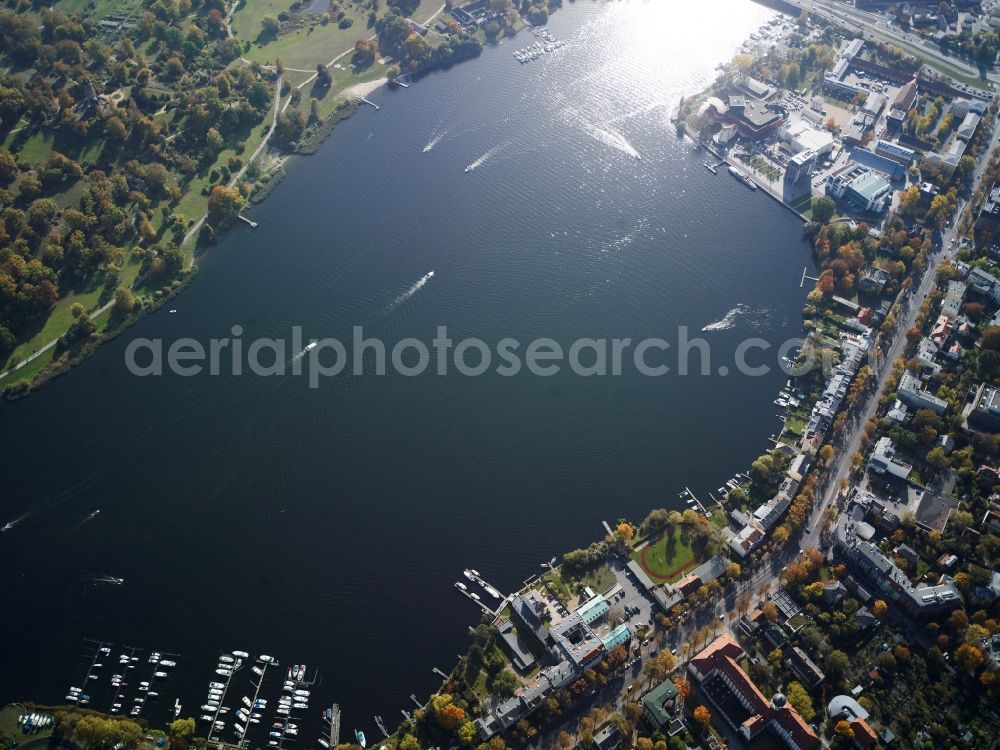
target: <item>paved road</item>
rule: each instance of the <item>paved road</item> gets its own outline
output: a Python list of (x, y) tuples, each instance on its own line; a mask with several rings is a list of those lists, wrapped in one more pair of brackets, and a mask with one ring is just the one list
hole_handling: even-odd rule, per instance
[[(933, 58), (941, 67), (945, 67), (958, 74), (980, 78), (980, 72), (978, 68), (958, 58), (943, 54), (938, 46), (913, 36), (890, 24), (885, 23), (888, 17), (882, 14), (865, 11), (830, 0), (787, 0), (790, 4), (816, 14), (838, 22), (861, 33), (867, 38), (873, 38), (907, 48), (915, 49), (922, 55)], [(988, 72), (986, 78), (992, 82), (1000, 82), (1000, 73)]]
[[(908, 297), (886, 353), (877, 363), (872, 363), (877, 369), (876, 387), (864, 394), (862, 406), (856, 406), (846, 434), (836, 455), (822, 500), (812, 513), (802, 540), (802, 548), (818, 547), (823, 528), (822, 520), (826, 511), (837, 496), (841, 483), (850, 473), (852, 455), (859, 451), (865, 425), (876, 413), (880, 396), (884, 390), (892, 371), (893, 362), (902, 356), (906, 343), (905, 332), (914, 325), (920, 309), (920, 304), (935, 287), (937, 270), (944, 260), (953, 258), (957, 251), (956, 237), (959, 220), (969, 205), (969, 200), (960, 200), (951, 224), (946, 228), (942, 236), (942, 250), (936, 252), (929, 260), (928, 266), (919, 285)], [(973, 186), (970, 195), (979, 187), (991, 157), (1000, 140), (1000, 128), (995, 125), (987, 147), (982, 150), (974, 173)]]

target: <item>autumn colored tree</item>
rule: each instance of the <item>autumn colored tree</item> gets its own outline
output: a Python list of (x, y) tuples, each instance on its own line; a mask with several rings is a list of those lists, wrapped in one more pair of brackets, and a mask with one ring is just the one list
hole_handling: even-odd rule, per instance
[(773, 602), (766, 602), (762, 605), (761, 610), (768, 622), (772, 623), (776, 622), (778, 614), (778, 610), (776, 606)]
[(216, 185), (212, 190), (208, 200), (208, 221), (216, 230), (229, 226), (239, 213), (244, 201), (243, 196), (237, 188)]
[(881, 619), (886, 613), (888, 608), (886, 602), (880, 599), (875, 601), (872, 607), (872, 611), (875, 616)]
[(961, 644), (955, 651), (955, 658), (957, 663), (970, 675), (975, 674), (985, 661), (985, 656), (981, 650), (977, 647), (969, 644)]
[(816, 712), (811, 699), (805, 688), (799, 682), (793, 681), (787, 686), (786, 696), (789, 704), (793, 706), (798, 712), (807, 722), (811, 722), (815, 716)]
[(693, 717), (695, 721), (703, 731), (707, 729), (711, 722), (711, 714), (708, 708), (703, 705), (698, 705), (693, 712)]
[(635, 530), (633, 526), (627, 522), (621, 521), (616, 528), (616, 532), (619, 537), (626, 542), (631, 541), (635, 534)]
[(840, 720), (835, 724), (834, 731), (838, 736), (846, 738), (853, 738), (853, 731), (850, 724), (845, 720)]

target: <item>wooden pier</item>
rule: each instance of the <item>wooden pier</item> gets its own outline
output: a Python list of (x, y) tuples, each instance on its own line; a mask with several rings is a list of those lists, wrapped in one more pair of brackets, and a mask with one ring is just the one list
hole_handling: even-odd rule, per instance
[[(255, 684), (252, 677), (250, 681), (255, 688), (249, 711), (251, 714), (257, 704), (261, 688), (263, 684), (266, 671), (269, 666), (273, 665), (277, 666), (277, 662), (261, 662), (259, 678)], [(246, 748), (248, 743), (245, 730), (239, 737), (237, 747), (242, 748)], [(244, 722), (243, 727), (248, 728), (249, 722)], [(218, 719), (218, 711), (215, 718)]]
[(363, 103), (372, 106), (375, 110), (379, 110), (381, 107), (363, 96), (359, 96), (358, 99)]
[(818, 281), (817, 277), (812, 277), (807, 275), (808, 268), (804, 266), (803, 270), (802, 277), (800, 281), (800, 288), (803, 288), (805, 280), (809, 279), (813, 281)]
[(493, 610), (491, 609), (479, 599), (475, 597), (469, 592), (456, 586), (457, 591), (479, 606), (482, 610), (488, 614), (494, 614)]
[(248, 224), (252, 228), (257, 228), (258, 223), (242, 215), (238, 215), (238, 218)]
[(422, 708), (423, 706), (420, 702), (416, 697), (414, 693), (409, 696), (412, 701), (413, 701), (417, 708)]
[(334, 748), (340, 744), (341, 718), (341, 712), (339, 704), (334, 703), (330, 710), (330, 717), (329, 738), (330, 748)]
[(701, 502), (686, 485), (685, 487), (685, 491), (687, 494), (693, 501), (701, 509), (702, 513), (707, 515), (707, 510)]

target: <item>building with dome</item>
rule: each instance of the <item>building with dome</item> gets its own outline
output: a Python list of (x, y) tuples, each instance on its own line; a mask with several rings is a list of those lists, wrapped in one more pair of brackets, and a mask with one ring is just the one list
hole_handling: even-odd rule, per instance
[(732, 729), (738, 732), (745, 741), (752, 742), (768, 734), (791, 750), (815, 750), (821, 742), (815, 731), (780, 692), (768, 699), (739, 666), (738, 660), (746, 655), (743, 649), (728, 633), (715, 640), (689, 662), (688, 671), (714, 708), (714, 714), (720, 715)]

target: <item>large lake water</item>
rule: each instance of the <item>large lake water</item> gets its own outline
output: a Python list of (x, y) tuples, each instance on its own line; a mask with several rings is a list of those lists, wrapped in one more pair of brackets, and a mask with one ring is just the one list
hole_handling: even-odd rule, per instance
[[(288, 336), (293, 324), (308, 336), (349, 338), (352, 325), (392, 342), (409, 335), (430, 342), (440, 324), (455, 338), (551, 337), (566, 345), (580, 337), (675, 337), (678, 325), (711, 341), (713, 362), (730, 363), (737, 343), (750, 335), (778, 343), (801, 329), (799, 278), (809, 256), (796, 217), (722, 172), (713, 176), (667, 121), (682, 94), (702, 89), (751, 32), (774, 14), (746, 0), (710, 0), (700, 4), (629, 0), (570, 4), (551, 18), (550, 30), (568, 46), (524, 67), (510, 53), (535, 41), (528, 33), (404, 90), (377, 92), (378, 111), (366, 107), (336, 130), (317, 155), (290, 162), (287, 179), (252, 215), (259, 229), (237, 228), (200, 259), (200, 277), (168, 310), (152, 315), (69, 374), (23, 401), (2, 406), (2, 522), (30, 514), (0, 538), (5, 645), (0, 704), (16, 697), (56, 702), (80, 678), (85, 636), (181, 654), (180, 665), (151, 719), (164, 720), (176, 695), (195, 716), (219, 652), (236, 648), (320, 667), (313, 708), (339, 701), (346, 726), (369, 729), (376, 712), (393, 724), (413, 693), (425, 698), (438, 684), (431, 667), (450, 669), (479, 613), (452, 585), (469, 566), (508, 591), (552, 556), (602, 536), (601, 520), (641, 519), (652, 506), (679, 507), (678, 492), (688, 485), (701, 496), (749, 464), (779, 425), (772, 401), (785, 378), (779, 371), (757, 379), (735, 375), (642, 377), (629, 368), (619, 377), (538, 376), (340, 376), (310, 390), (306, 378), (132, 376), (123, 364), (132, 338), (222, 337), (239, 324), (245, 337)], [(120, 586), (94, 582), (102, 574), (126, 579)]]

